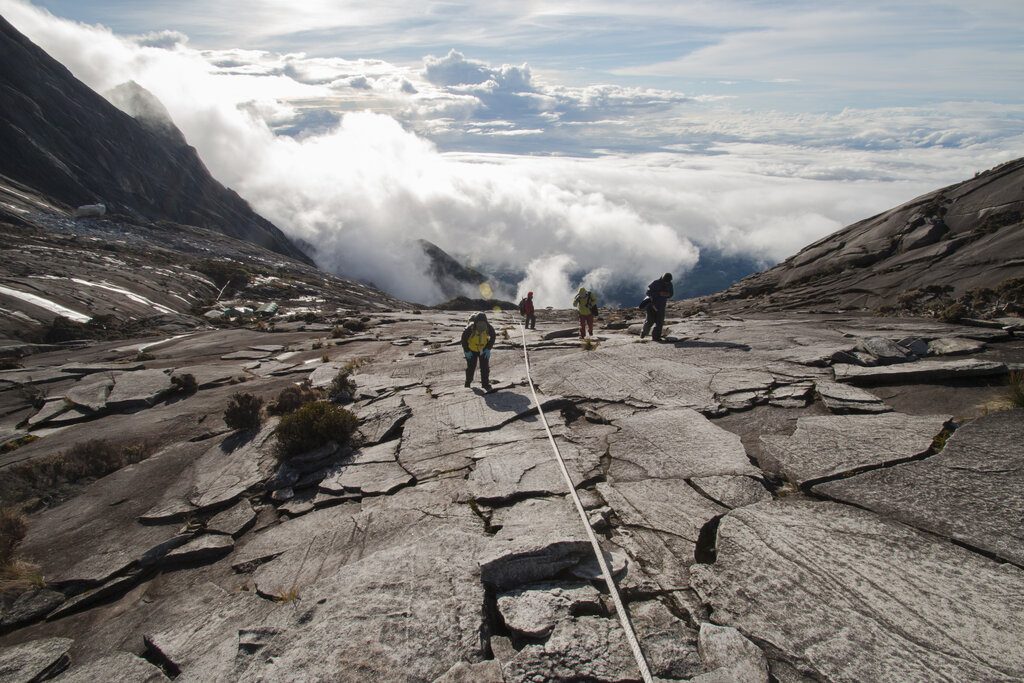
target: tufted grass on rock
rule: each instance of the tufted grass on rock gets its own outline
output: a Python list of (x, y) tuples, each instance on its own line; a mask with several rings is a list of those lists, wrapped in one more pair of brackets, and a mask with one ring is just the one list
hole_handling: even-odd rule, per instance
[(330, 403), (320, 401), (306, 404), (294, 412), (282, 418), (276, 431), (280, 458), (286, 459), (309, 451), (332, 441), (342, 444), (347, 443), (358, 426), (358, 419), (352, 412)]
[(1010, 372), (1008, 384), (1007, 399), (1014, 406), (1020, 408), (1024, 408), (1024, 371)]
[(40, 499), (43, 504), (56, 504), (69, 497), (75, 485), (105, 476), (121, 468), (145, 460), (157, 450), (153, 442), (141, 440), (137, 441), (113, 442), (102, 439), (94, 439), (77, 443), (66, 451), (51, 455), (31, 458), (4, 468), (0, 474), (0, 499), (11, 502), (20, 502), (35, 498)]

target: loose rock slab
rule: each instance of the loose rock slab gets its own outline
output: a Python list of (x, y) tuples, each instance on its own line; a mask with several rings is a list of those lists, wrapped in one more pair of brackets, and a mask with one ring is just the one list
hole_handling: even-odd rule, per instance
[(886, 521), (872, 513), (840, 504), (790, 500), (750, 506), (728, 513), (719, 526), (716, 563), (692, 567), (692, 585), (713, 610), (716, 620), (776, 648), (769, 656), (792, 663), (817, 680), (900, 682), (913, 680), (1002, 681), (1024, 678), (1024, 621), (1024, 573), (900, 524)]
[(730, 508), (735, 508), (770, 500), (772, 496), (759, 480), (746, 476), (715, 476), (695, 478), (690, 481), (709, 497)]
[(111, 410), (120, 411), (150, 406), (174, 388), (169, 375), (162, 370), (143, 370), (134, 372), (127, 372), (117, 376), (113, 387), (106, 400), (106, 407)]
[(815, 384), (817, 392), (822, 401), (831, 412), (837, 414), (865, 413), (874, 414), (888, 412), (893, 410), (876, 396), (867, 391), (850, 385), (824, 380), (818, 380)]
[(879, 415), (820, 416), (799, 418), (796, 430), (792, 436), (776, 435), (761, 435), (761, 443), (763, 447), (761, 463), (766, 470), (781, 475), (798, 485), (855, 471), (864, 468), (881, 466), (924, 455), (932, 446), (933, 441), (952, 417), (947, 415), (912, 416), (899, 413), (887, 413)]
[(1004, 363), (974, 359), (940, 360), (925, 359), (911, 363), (886, 366), (868, 367), (846, 364), (838, 364), (833, 366), (836, 381), (865, 385), (896, 382), (901, 381), (921, 383), (952, 379), (999, 375), (1006, 374), (1008, 368)]
[(816, 493), (872, 510), (882, 515), (978, 548), (1017, 565), (1024, 564), (1024, 410), (990, 413), (958, 429), (948, 441), (940, 454), (927, 459), (863, 474), (851, 478), (814, 487)]

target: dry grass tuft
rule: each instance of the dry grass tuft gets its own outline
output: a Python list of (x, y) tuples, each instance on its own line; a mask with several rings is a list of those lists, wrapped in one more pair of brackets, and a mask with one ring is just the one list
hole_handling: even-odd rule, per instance
[(1016, 371), (1009, 374), (1007, 398), (1010, 404), (1018, 408), (1024, 408), (1024, 371)]
[(68, 488), (105, 476), (126, 466), (144, 460), (155, 452), (157, 444), (147, 441), (138, 441), (115, 443), (100, 438), (78, 443), (68, 450), (57, 454), (32, 458), (4, 468), (0, 481), (0, 499), (16, 503), (35, 498), (41, 499), (44, 504), (55, 504), (68, 497)]

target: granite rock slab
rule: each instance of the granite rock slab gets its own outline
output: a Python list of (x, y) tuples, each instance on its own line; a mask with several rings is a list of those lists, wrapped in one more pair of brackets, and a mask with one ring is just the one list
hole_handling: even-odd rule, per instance
[(936, 537), (881, 518), (871, 512), (835, 503), (792, 500), (765, 503), (732, 511), (724, 517), (718, 529), (716, 562), (691, 568), (693, 586), (721, 624), (731, 626), (757, 642), (770, 644), (769, 658), (784, 661), (813, 679), (892, 682), (913, 680), (1004, 681), (1024, 677), (1024, 626), (1019, 617), (1024, 609), (1024, 572), (1014, 567), (1009, 568)]
[(797, 485), (855, 472), (859, 470), (893, 464), (926, 454), (932, 447), (933, 442), (952, 417), (948, 415), (913, 416), (900, 413), (885, 413), (878, 415), (843, 415), (804, 417), (798, 419), (796, 431), (790, 436), (767, 434), (760, 437), (762, 448), (761, 465), (769, 472), (781, 475)]

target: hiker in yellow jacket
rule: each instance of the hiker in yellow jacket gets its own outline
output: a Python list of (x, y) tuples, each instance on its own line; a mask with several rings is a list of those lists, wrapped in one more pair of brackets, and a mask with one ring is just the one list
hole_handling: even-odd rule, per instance
[(573, 301), (573, 306), (578, 310), (580, 325), (580, 339), (584, 339), (588, 335), (593, 336), (593, 330), (594, 320), (598, 311), (597, 300), (595, 295), (584, 287), (580, 287), (579, 291)]
[(470, 323), (465, 329), (461, 337), (462, 346), (467, 363), (465, 387), (470, 387), (473, 379), (478, 361), (480, 366), (481, 385), (487, 392), (492, 390), (489, 380), (489, 363), (490, 353), (496, 339), (496, 332), (484, 313), (478, 313), (472, 317)]

